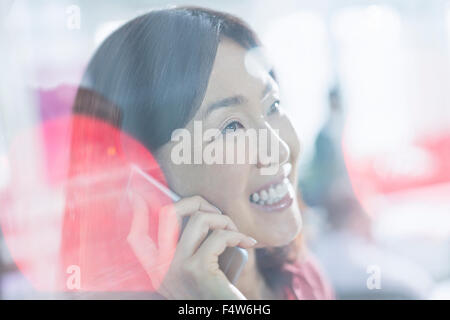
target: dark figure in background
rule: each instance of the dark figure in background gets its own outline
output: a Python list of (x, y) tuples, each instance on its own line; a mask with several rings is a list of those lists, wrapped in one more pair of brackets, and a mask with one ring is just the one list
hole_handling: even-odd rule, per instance
[[(307, 206), (318, 208), (325, 213), (323, 226), (318, 235), (309, 241), (313, 252), (317, 255), (334, 287), (338, 299), (425, 299), (432, 284), (429, 275), (415, 264), (392, 253), (378, 244), (373, 237), (373, 223), (372, 218), (362, 207), (354, 194), (346, 168), (341, 146), (344, 123), (344, 115), (339, 87), (335, 86), (329, 93), (329, 117), (317, 137), (315, 143), (315, 153), (308, 170), (308, 174), (300, 183), (303, 196)], [(308, 222), (308, 212), (304, 218)]]
[(306, 174), (301, 183), (304, 201), (309, 205), (319, 205), (324, 203), (334, 183), (339, 180), (345, 180), (349, 181), (346, 170), (341, 149), (342, 134), (344, 118), (339, 87), (335, 86), (330, 91), (328, 96), (329, 100), (329, 116), (319, 133), (314, 144), (315, 148), (314, 155)]

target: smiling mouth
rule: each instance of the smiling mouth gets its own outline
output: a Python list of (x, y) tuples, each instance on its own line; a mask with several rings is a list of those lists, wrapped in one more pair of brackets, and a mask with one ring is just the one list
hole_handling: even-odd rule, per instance
[(292, 204), (293, 200), (293, 194), (294, 194), (292, 185), (289, 180), (286, 178), (279, 183), (271, 185), (268, 187), (252, 194), (251, 194), (249, 199), (252, 204), (266, 211), (278, 211), (284, 209), (288, 207)]

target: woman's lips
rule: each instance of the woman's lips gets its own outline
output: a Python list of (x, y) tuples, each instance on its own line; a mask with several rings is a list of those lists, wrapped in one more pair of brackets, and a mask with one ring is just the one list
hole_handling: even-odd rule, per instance
[(289, 177), (289, 173), (290, 174), (292, 169), (292, 165), (290, 163), (286, 163), (281, 167), (281, 171), (279, 175), (271, 181), (259, 187), (257, 191), (256, 189), (252, 194), (261, 192), (263, 190), (268, 189), (272, 186), (282, 183), (285, 179)]
[(275, 185), (271, 185), (268, 189), (261, 190), (260, 192), (251, 194), (249, 201), (252, 205), (262, 210), (271, 212), (276, 211), (280, 211), (291, 206), (293, 202), (294, 196), (293, 198), (294, 193), (292, 185), (286, 177), (282, 182)]
[(281, 172), (278, 177), (260, 187), (249, 196), (249, 202), (258, 208), (267, 211), (277, 211), (282, 210), (288, 207), (292, 204), (294, 196), (294, 189), (288, 177), (292, 170), (292, 166), (289, 162), (281, 166)]

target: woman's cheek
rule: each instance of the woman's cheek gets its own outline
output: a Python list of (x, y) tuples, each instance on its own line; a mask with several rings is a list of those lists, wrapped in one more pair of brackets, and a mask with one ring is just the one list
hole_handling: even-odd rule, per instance
[(290, 175), (290, 179), (295, 187), (297, 186), (298, 178), (298, 171), (301, 148), (299, 137), (288, 116), (283, 116), (282, 121), (280, 121), (280, 137), (288, 146), (290, 150), (290, 158), (289, 160), (292, 165), (292, 170)]
[(301, 147), (299, 137), (289, 118), (286, 115), (284, 118), (283, 124), (281, 127), (282, 132), (281, 133), (282, 137), (288, 145), (290, 149), (291, 153), (291, 159), (297, 161), (299, 157)]
[(235, 201), (239, 198), (237, 197), (243, 196), (245, 188), (248, 182), (247, 179), (246, 169), (247, 165), (227, 164), (216, 164), (212, 165), (206, 165), (202, 173), (203, 178), (206, 183), (205, 184), (204, 193), (213, 193), (219, 199), (223, 201), (230, 201), (231, 198)]

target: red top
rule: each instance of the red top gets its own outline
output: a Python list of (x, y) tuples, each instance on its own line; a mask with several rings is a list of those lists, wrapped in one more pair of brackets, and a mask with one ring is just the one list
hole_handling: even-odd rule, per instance
[(322, 271), (315, 259), (310, 254), (304, 261), (299, 261), (293, 264), (286, 265), (284, 269), (289, 271), (293, 274), (292, 285), (285, 288), (285, 297), (289, 300), (330, 300), (335, 298), (333, 290), (327, 280), (323, 275)]

